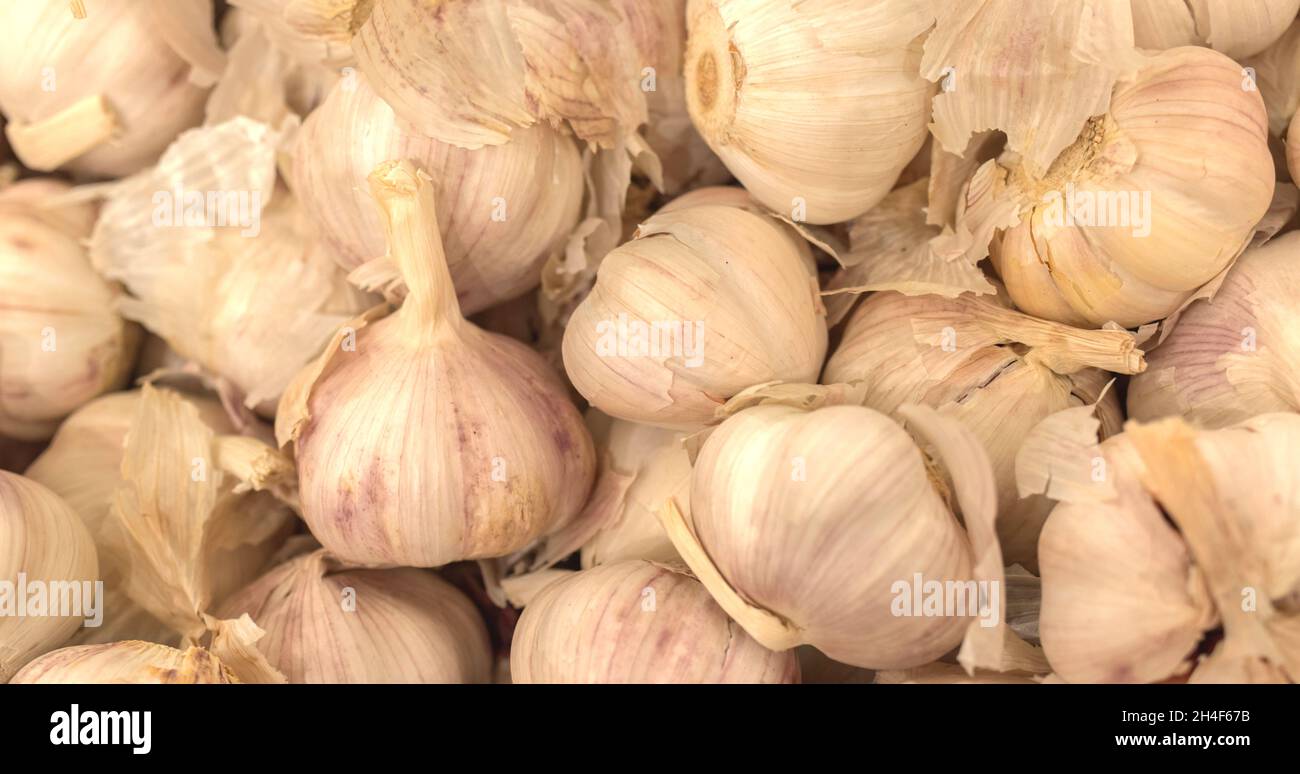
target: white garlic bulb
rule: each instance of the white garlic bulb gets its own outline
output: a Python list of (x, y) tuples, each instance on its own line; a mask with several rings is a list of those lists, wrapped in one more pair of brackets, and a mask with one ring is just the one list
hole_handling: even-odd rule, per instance
[(1038, 494), (1021, 500), (1015, 481), (1015, 458), (1024, 438), (1039, 421), (1064, 408), (1099, 402), (1107, 434), (1119, 432), (1123, 420), (1115, 393), (1104, 389), (1109, 379), (1100, 368), (1128, 371), (1140, 370), (1143, 362), (1131, 336), (1119, 331), (1083, 331), (1017, 314), (1000, 295), (987, 301), (967, 294), (954, 299), (883, 292), (862, 300), (848, 319), (840, 344), (827, 362), (822, 382), (862, 382), (865, 406), (890, 415), (907, 403), (922, 403), (961, 422), (981, 440), (992, 464), (999, 494), (998, 532), (1006, 562), (1033, 565), (1040, 528), (1054, 503)]
[(856, 4), (833, 0), (812, 0), (795, 4), (782, 0), (691, 0), (688, 10), (688, 40), (685, 67), (688, 106), (696, 127), (720, 158), (761, 204), (796, 221), (825, 224), (857, 217), (882, 199), (925, 140), (931, 87), (920, 75), (921, 36), (935, 21), (928, 3), (911, 0), (887, 0)]
[(593, 289), (573, 314), (564, 333), (562, 353), (566, 370), (575, 388), (596, 407), (613, 417), (667, 427), (688, 428), (707, 424), (725, 401), (747, 387), (774, 380), (815, 382), (827, 348), (826, 324), (815, 277), (805, 262), (807, 248), (792, 231), (776, 220), (733, 207), (703, 204), (658, 214), (639, 226), (636, 238), (609, 253), (602, 262)]
[[(375, 92), (364, 77), (357, 76), (336, 84), (323, 104), (308, 117), (296, 141), (293, 188), (346, 269), (352, 270), (385, 255), (384, 225), (366, 190), (365, 178), (381, 161), (405, 159), (428, 171), (435, 181), (440, 233), (462, 309), (469, 315), (522, 294), (539, 283), (542, 264), (562, 248), (579, 219), (583, 188), (582, 162), (573, 140), (544, 125), (513, 131), (507, 144), (470, 151), (404, 129), (393, 111)], [(378, 288), (401, 280), (390, 261), (385, 268), (373, 267), (358, 279), (368, 287)]]
[(224, 66), (224, 55), (216, 44), (211, 0), (97, 0), (89, 6), (85, 18), (77, 19), (63, 0), (33, 0), (6, 4), (0, 10), (0, 25), (14, 43), (0, 48), (0, 108), (10, 121), (6, 131), (15, 151), (27, 166), (40, 170), (65, 169), (85, 176), (114, 177), (130, 174), (151, 163), (181, 130), (201, 122), (206, 91)]
[(798, 681), (798, 662), (793, 651), (775, 652), (766, 649), (732, 622), (698, 581), (676, 568), (645, 561), (624, 561), (586, 570), (550, 583), (527, 604), (516, 628), (511, 646), (511, 679), (516, 684), (541, 683), (789, 683)]
[(1136, 45), (1141, 48), (1159, 50), (1189, 45), (1207, 45), (1237, 60), (1259, 52), (1275, 41), (1295, 19), (1300, 8), (1300, 0), (1170, 0), (1132, 0), (1133, 28)]
[(244, 404), (269, 418), (292, 376), (319, 353), (337, 327), (378, 300), (350, 285), (325, 244), (317, 238), (292, 195), (276, 185), (277, 148), (283, 135), (267, 125), (241, 117), (223, 123), (185, 132), (164, 154), (157, 166), (112, 186), (90, 242), (91, 259), (105, 276), (123, 283), (130, 294), (119, 302), (122, 313), (166, 340), (176, 352), (228, 383)]
[(59, 497), (44, 486), (16, 474), (0, 471), (0, 582), (8, 586), (0, 603), (0, 684), (9, 680), (17, 671), (34, 658), (62, 645), (78, 628), (94, 619), (92, 607), (102, 610), (102, 599), (93, 588), (98, 577), (98, 563), (94, 543), (76, 513)]
[(29, 440), (49, 438), (62, 418), (96, 396), (122, 386), (130, 373), (139, 338), (139, 329), (119, 316), (115, 307), (121, 291), (94, 272), (83, 245), (96, 212), (90, 205), (60, 205), (55, 198), (69, 190), (65, 183), (35, 179), (14, 184), (0, 192), (0, 364), (0, 435)]
[(1300, 318), (1294, 300), (1300, 296), (1300, 233), (1292, 232), (1247, 251), (1234, 266), (1212, 299), (1198, 301), (1183, 312), (1168, 338), (1150, 353), (1148, 371), (1133, 378), (1128, 389), (1128, 412), (1133, 419), (1148, 421), (1167, 416), (1181, 416), (1203, 427), (1222, 428), (1264, 413), (1300, 410), (1300, 341), (1296, 341)]
[(401, 309), (387, 318), (378, 310), (342, 328), (317, 362), (303, 371), (284, 395), (275, 423), (280, 443), (293, 442), (298, 466), (303, 515), (318, 540), (343, 562), (367, 565), (439, 566), (457, 560), (505, 556), (564, 526), (583, 506), (594, 476), (594, 454), (589, 434), (561, 384), (540, 356), (516, 341), (480, 330), (461, 316), (439, 238), (432, 182), (406, 161), (382, 164), (370, 180), (387, 220), (390, 250), (410, 291)]
[(58, 650), (32, 662), (10, 681), (15, 684), (234, 684), (241, 682), (231, 669), (206, 650), (199, 647), (189, 647), (182, 650), (151, 642), (130, 641), (78, 646)]
[(1223, 430), (1198, 430), (1179, 417), (1144, 425), (1131, 421), (1124, 432), (1097, 446), (1084, 435), (1053, 463), (1063, 499), (1047, 520), (1040, 544), (1043, 595), (1040, 628), (1043, 645), (1055, 673), (1068, 682), (1155, 682), (1188, 676), (1191, 682), (1294, 682), (1300, 679), (1300, 563), (1296, 558), (1298, 502), (1293, 478), (1300, 424), (1297, 414), (1264, 414)]
[(286, 561), (226, 600), (219, 608), (218, 617), (232, 619), (247, 613), (266, 633), (256, 646), (291, 683), (488, 683), (492, 656), (486, 628), (475, 607), (465, 595), (430, 571), (409, 568), (387, 569), (349, 569), (319, 550)]

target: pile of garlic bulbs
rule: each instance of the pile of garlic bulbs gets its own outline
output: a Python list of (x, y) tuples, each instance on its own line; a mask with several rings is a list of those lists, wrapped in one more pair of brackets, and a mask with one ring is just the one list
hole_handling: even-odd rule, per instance
[(1300, 0), (330, 0), (23, 0), (0, 10), (11, 44), (0, 55), (0, 446), (0, 683), (789, 683), (1300, 682), (1300, 154)]

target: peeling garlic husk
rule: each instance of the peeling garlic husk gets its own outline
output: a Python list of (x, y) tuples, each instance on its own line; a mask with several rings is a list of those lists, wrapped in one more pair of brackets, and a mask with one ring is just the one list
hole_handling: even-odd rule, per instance
[[(1292, 482), (1300, 418), (1296, 414), (1263, 414), (1227, 429), (1201, 430), (1176, 417), (1144, 425), (1130, 421), (1123, 433), (1100, 444), (1075, 431), (1075, 443), (1052, 464), (1059, 480), (1073, 482), (1044, 528), (1040, 549), (1043, 583), (1040, 635), (1055, 673), (1068, 682), (1156, 682), (1189, 674), (1191, 682), (1295, 682), (1300, 675), (1300, 575), (1296, 490)], [(1196, 654), (1208, 634), (1221, 627), (1223, 637), (1206, 656)]]
[(359, 75), (337, 83), (321, 106), (307, 119), (295, 143), (293, 189), (346, 270), (360, 270), (353, 277), (370, 289), (391, 289), (401, 283), (392, 262), (366, 263), (384, 258), (384, 227), (365, 186), (366, 177), (380, 161), (406, 159), (428, 171), (435, 180), (440, 230), (462, 309), (469, 315), (517, 296), (538, 285), (542, 265), (563, 247), (578, 221), (584, 192), (581, 158), (573, 140), (544, 125), (515, 130), (507, 144), (470, 151), (403, 129), (391, 107), (376, 94), (365, 78)]
[(230, 0), (230, 4), (263, 25), (271, 44), (303, 64), (326, 64), (349, 65), (355, 60), (350, 47), (351, 37), (360, 21), (357, 17), (358, 7), (364, 4), (358, 0), (322, 0), (304, 3), (296, 0)]
[[(130, 294), (119, 301), (120, 312), (165, 339), (175, 351), (230, 384), (246, 407), (271, 418), (278, 398), (294, 375), (322, 350), (337, 326), (375, 304), (376, 299), (350, 285), (325, 244), (316, 238), (293, 196), (276, 185), (276, 158), (281, 132), (243, 117), (184, 133), (164, 154), (158, 166), (112, 186), (90, 242), (91, 259), (105, 276), (123, 283)], [(210, 192), (220, 192), (215, 205)]]
[(199, 647), (190, 647), (183, 650), (151, 642), (127, 640), (119, 642), (69, 647), (52, 652), (32, 662), (9, 682), (16, 684), (236, 684), (241, 682), (231, 669), (206, 650)]
[(3, 47), (0, 63), (0, 108), (11, 122), (5, 130), (18, 156), (31, 168), (46, 171), (58, 168), (89, 177), (115, 177), (130, 174), (152, 163), (179, 132), (202, 121), (205, 93), (224, 66), (224, 54), (216, 44), (211, 0), (96, 0), (84, 19), (77, 19), (63, 0), (34, 0), (4, 5), (0, 25), (15, 43)]
[(382, 569), (350, 569), (339, 564), (322, 549), (282, 563), (220, 605), (218, 617), (230, 619), (246, 614), (266, 633), (256, 646), (291, 683), (489, 683), (492, 655), (486, 629), (474, 605), (461, 592), (431, 572), (412, 568)]
[(861, 302), (849, 318), (837, 350), (829, 357), (823, 376), (824, 384), (861, 382), (865, 389), (863, 405), (889, 415), (907, 403), (921, 403), (961, 422), (977, 436), (987, 452), (994, 470), (1000, 505), (997, 529), (1005, 560), (1033, 567), (1039, 531), (1054, 503), (1038, 494), (1021, 500), (1015, 484), (1015, 457), (1026, 435), (1041, 420), (1063, 408), (1098, 403), (1106, 434), (1119, 432), (1122, 422), (1120, 405), (1101, 367), (1129, 373), (1144, 366), (1129, 334), (1115, 331), (1081, 331), (1016, 314), (1001, 296), (986, 301), (966, 295), (953, 299), (886, 292), (873, 294)]
[(698, 130), (732, 172), (762, 205), (797, 220), (817, 224), (841, 222), (862, 214), (887, 194), (926, 139), (931, 87), (920, 75), (921, 37), (935, 20), (928, 3), (906, 0), (851, 5), (835, 0), (817, 0), (795, 4), (778, 0), (691, 0), (688, 9), (688, 40), (685, 69), (688, 108)]
[[(56, 494), (33, 480), (0, 470), (0, 580), (9, 585), (7, 610), (0, 617), (0, 684), (6, 682), (28, 662), (62, 645), (91, 617), (89, 611), (78, 609), (79, 614), (53, 615), (47, 606), (61, 596), (64, 604), (78, 598), (84, 586), (92, 586), (100, 577), (95, 546), (88, 531), (71, 507)], [(34, 583), (47, 587), (41, 613), (28, 609), (17, 609), (19, 597), (26, 598), (28, 586)], [(71, 595), (57, 591), (71, 586)], [(90, 605), (92, 600), (83, 600), (82, 605)]]
[(566, 391), (539, 355), (513, 340), (481, 330), (462, 318), (439, 240), (432, 182), (407, 161), (383, 163), (371, 176), (371, 186), (387, 219), (391, 253), (410, 291), (401, 309), (389, 316), (378, 308), (343, 327), (318, 361), (300, 373), (282, 399), (275, 423), (280, 444), (294, 443), (304, 517), (321, 544), (347, 564), (433, 567), (456, 561), (505, 556), (566, 525), (582, 507), (594, 477), (595, 462), (591, 439)]
[(114, 307), (121, 294), (118, 288), (95, 273), (83, 244), (95, 216), (95, 208), (87, 204), (64, 204), (58, 200), (70, 191), (66, 184), (52, 180), (34, 179), (15, 183), (0, 192), (0, 322), (0, 435), (23, 440), (44, 440), (52, 435), (60, 420), (96, 396), (120, 387), (129, 376), (139, 340), (139, 328), (120, 317)]
[(807, 260), (807, 248), (792, 231), (776, 220), (733, 207), (704, 204), (658, 214), (641, 225), (634, 240), (610, 252), (601, 264), (594, 287), (572, 316), (564, 333), (563, 356), (566, 370), (575, 388), (593, 405), (613, 417), (683, 430), (708, 424), (725, 401), (747, 387), (773, 380), (815, 382), (827, 350), (827, 329), (815, 279)]
[(1234, 266), (1212, 299), (1201, 300), (1185, 309), (1169, 337), (1150, 353), (1148, 370), (1130, 381), (1127, 400), (1129, 417), (1147, 422), (1165, 416), (1179, 416), (1207, 428), (1223, 428), (1267, 412), (1300, 411), (1300, 342), (1295, 341), (1300, 322), (1293, 300), (1300, 296), (1300, 233), (1291, 232), (1247, 251)]
[[(946, 488), (913, 438), (886, 415), (858, 405), (833, 405), (809, 411), (777, 403), (743, 409), (722, 423), (705, 442), (694, 465), (689, 522), (670, 501), (660, 515), (677, 550), (723, 608), (760, 642), (775, 651), (808, 643), (838, 662), (870, 669), (898, 669), (927, 664), (961, 645), (960, 663), (969, 670), (981, 667), (1004, 671), (1046, 672), (1042, 656), (1008, 629), (1002, 619), (1003, 565), (994, 530), (996, 499), (991, 469), (978, 440), (960, 425), (921, 406), (906, 406), (899, 412), (944, 458), (970, 532), (962, 528), (945, 498)], [(898, 610), (900, 583), (907, 587), (919, 575), (924, 583), (985, 585), (986, 598), (978, 611), (965, 605), (933, 614), (905, 615)], [(863, 566), (864, 551), (872, 560)]]
[(511, 680), (516, 684), (543, 683), (798, 683), (798, 662), (793, 651), (774, 652), (761, 646), (723, 612), (697, 580), (674, 566), (635, 560), (614, 563), (575, 573), (550, 583), (529, 601), (515, 629), (511, 650)]
[(1199, 0), (1190, 3), (1185, 0), (1132, 0), (1134, 37), (1137, 46), (1144, 49), (1160, 50), (1189, 45), (1207, 45), (1237, 60), (1262, 51), (1280, 37), (1300, 11), (1300, 0)]

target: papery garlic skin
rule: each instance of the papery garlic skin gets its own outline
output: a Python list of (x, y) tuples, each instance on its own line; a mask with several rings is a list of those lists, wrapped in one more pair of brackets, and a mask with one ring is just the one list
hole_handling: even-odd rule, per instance
[(765, 649), (725, 614), (699, 582), (679, 569), (646, 561), (623, 561), (587, 570), (551, 583), (528, 603), (516, 627), (511, 647), (511, 678), (513, 683), (798, 683), (798, 662), (793, 651), (776, 652)]
[(1288, 170), (1293, 181), (1300, 180), (1300, 122), (1293, 117), (1286, 139), (1286, 151)]
[(39, 124), (93, 95), (103, 95), (118, 127), (113, 136), (61, 166), (71, 172), (89, 177), (117, 177), (130, 174), (153, 162), (178, 132), (201, 121), (206, 90), (190, 82), (191, 65), (170, 46), (158, 29), (153, 2), (134, 0), (99, 0), (89, 7), (86, 19), (74, 19), (68, 3), (61, 0), (32, 0), (5, 4), (0, 11), (0, 26), (15, 44), (0, 48), (0, 108), (12, 123)]
[(731, 171), (762, 204), (795, 220), (821, 224), (843, 221), (860, 215), (884, 197), (925, 140), (931, 87), (919, 74), (921, 47), (919, 38), (935, 21), (928, 4), (914, 0), (888, 0), (866, 3), (820, 0), (793, 4), (785, 0), (691, 0), (687, 13), (689, 34), (685, 64), (688, 107), (699, 131)]
[(674, 498), (685, 512), (689, 514), (689, 495), (692, 470), (689, 455), (682, 445), (682, 435), (675, 431), (613, 419), (592, 408), (587, 414), (587, 422), (603, 461), (600, 476), (627, 480), (616, 500), (609, 506), (612, 512), (601, 520), (604, 526), (581, 548), (581, 566), (585, 568), (631, 559), (665, 562), (681, 561), (658, 519), (658, 511), (665, 499)]
[(970, 581), (973, 569), (965, 532), (931, 483), (924, 458), (910, 436), (890, 418), (862, 406), (834, 406), (810, 412), (786, 406), (766, 405), (743, 410), (720, 425), (706, 441), (694, 465), (690, 522), (700, 543), (730, 587), (752, 603), (796, 627), (799, 638), (839, 662), (872, 669), (906, 668), (935, 660), (960, 644), (970, 618), (956, 615), (895, 615), (896, 583), (911, 584), (918, 572), (925, 581)]
[(726, 400), (747, 387), (774, 380), (815, 382), (827, 348), (826, 322), (815, 282), (795, 234), (775, 220), (731, 206), (692, 206), (654, 217), (640, 226), (637, 238), (607, 254), (600, 267), (594, 288), (572, 316), (565, 331), (562, 350), (566, 371), (575, 388), (593, 405), (613, 417), (665, 427), (688, 428), (706, 425)]
[(1300, 411), (1300, 314), (1294, 302), (1300, 295), (1300, 233), (1291, 232), (1246, 252), (1232, 269), (1212, 299), (1197, 301), (1183, 312), (1168, 338), (1150, 353), (1148, 371), (1133, 378), (1128, 389), (1128, 414), (1133, 418), (1147, 422), (1165, 416), (1181, 416), (1206, 428), (1223, 428), (1263, 413)]
[[(997, 526), (1005, 562), (1033, 565), (1041, 526), (1055, 503), (1038, 494), (1022, 499), (1016, 487), (1015, 458), (1027, 434), (1039, 421), (1060, 410), (1101, 401), (1099, 409), (1107, 435), (1118, 432), (1123, 422), (1120, 407), (1113, 390), (1101, 395), (1108, 380), (1104, 372), (1090, 368), (1067, 376), (1052, 370), (1026, 346), (1006, 342), (993, 333), (964, 326), (971, 313), (961, 300), (883, 292), (873, 294), (859, 303), (847, 321), (840, 344), (828, 360), (821, 380), (827, 384), (862, 380), (866, 387), (863, 405), (889, 415), (906, 403), (922, 403), (961, 422), (976, 435), (989, 455), (996, 480), (1000, 505)], [(1000, 297), (993, 297), (1000, 307), (1008, 304)]]
[[(16, 474), (0, 471), (0, 581), (9, 587), (5, 594), (11, 608), (0, 615), (0, 684), (7, 681), (32, 659), (60, 646), (91, 618), (90, 605), (102, 605), (103, 598), (85, 599), (82, 595), (87, 586), (93, 588), (100, 574), (95, 547), (89, 533), (76, 514), (65, 502), (44, 486)], [(19, 608), (18, 598), (27, 596), (26, 587), (39, 583), (46, 588), (44, 614)], [(61, 605), (75, 604), (74, 614), (53, 615), (53, 606), (60, 606), (57, 612), (66, 613)]]
[[(1096, 327), (1112, 321), (1129, 328), (1167, 317), (1229, 265), (1245, 247), (1272, 200), (1275, 172), (1267, 143), (1267, 117), (1257, 89), (1245, 89), (1240, 65), (1210, 49), (1185, 47), (1168, 50), (1149, 59), (1130, 81), (1117, 84), (1107, 114), (1090, 120), (1074, 144), (1061, 153), (1041, 180), (1026, 173), (1013, 153), (985, 166), (973, 177), (967, 205), (974, 211), (1011, 207), (1019, 213), (1019, 224), (1006, 229), (990, 247), (993, 263), (1017, 306), (1027, 314), (1083, 327)], [(1093, 201), (1092, 215), (1084, 206)]]
[(1300, 10), (1300, 0), (1180, 0), (1132, 0), (1134, 38), (1138, 48), (1159, 50), (1189, 45), (1207, 45), (1235, 59), (1240, 59), (1258, 53), (1280, 37)]
[(305, 122), (295, 144), (293, 189), (344, 267), (350, 271), (385, 254), (384, 227), (366, 187), (365, 178), (380, 161), (406, 158), (430, 173), (435, 180), (440, 231), (463, 312), (469, 315), (519, 295), (539, 284), (541, 267), (552, 254), (562, 250), (579, 217), (583, 193), (583, 168), (574, 140), (544, 125), (514, 130), (509, 143), (470, 151), (425, 137), (403, 127), (393, 110), (377, 95), (362, 75), (337, 83), (324, 102)]
[(407, 568), (383, 570), (347, 568), (334, 561), (322, 550), (284, 562), (230, 598), (218, 609), (218, 617), (232, 619), (247, 613), (266, 634), (256, 646), (291, 683), (489, 683), (492, 656), (486, 628), (471, 600), (430, 571)]
[(241, 682), (230, 669), (204, 648), (192, 647), (182, 650), (155, 643), (138, 641), (118, 642), (65, 648), (48, 654), (30, 663), (11, 680), (11, 684), (236, 684)]
[(520, 342), (481, 330), (461, 317), (438, 237), (432, 182), (407, 162), (383, 164), (370, 179), (389, 221), (390, 249), (410, 290), (399, 312), (374, 322), (355, 321), (342, 329), (319, 360), (302, 373), (286, 393), (277, 416), (277, 439), (295, 444), (303, 514), (317, 539), (342, 561), (360, 565), (432, 567), (460, 560), (497, 557), (523, 549), (536, 539), (563, 526), (581, 510), (593, 480), (595, 462), (591, 439), (565, 389), (542, 358)]
[(139, 328), (120, 317), (115, 308), (121, 291), (94, 272), (83, 244), (95, 211), (87, 205), (54, 208), (51, 198), (70, 189), (64, 184), (39, 179), (15, 184), (0, 194), (0, 363), (0, 435), (26, 440), (50, 438), (61, 419), (98, 395), (120, 387), (129, 376), (139, 339)]

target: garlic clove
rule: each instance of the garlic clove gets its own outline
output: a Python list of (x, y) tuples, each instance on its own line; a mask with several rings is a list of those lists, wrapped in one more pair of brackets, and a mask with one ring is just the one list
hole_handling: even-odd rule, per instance
[[(924, 3), (898, 0), (851, 7), (823, 0), (795, 5), (767, 0), (709, 0), (690, 3), (685, 70), (688, 108), (698, 130), (731, 171), (763, 205), (798, 222), (821, 224), (839, 222), (858, 216), (881, 200), (925, 140), (930, 87), (919, 74), (920, 36), (933, 24), (933, 16)], [(790, 88), (790, 84), (816, 84), (814, 88)]]
[(91, 605), (102, 605), (103, 598), (94, 588), (100, 575), (95, 546), (79, 517), (61, 498), (40, 484), (16, 474), (0, 471), (0, 544), (5, 550), (0, 556), (0, 580), (6, 587), (0, 617), (0, 683), (6, 682), (27, 663), (64, 643), (82, 626), (93, 618)]
[(408, 162), (389, 162), (377, 169), (370, 182), (388, 221), (391, 254), (410, 289), (402, 308), (389, 317), (379, 308), (340, 330), (319, 360), (303, 371), (287, 389), (277, 416), (277, 436), (282, 444), (292, 441), (298, 463), (303, 514), (317, 539), (343, 562), (372, 566), (437, 566), (460, 560), (497, 557), (513, 553), (567, 524), (581, 510), (595, 474), (591, 439), (559, 382), (538, 355), (517, 342), (476, 328), (461, 316), (438, 236), (433, 184)]
[(698, 581), (678, 569), (645, 561), (623, 561), (586, 570), (549, 584), (527, 604), (516, 628), (511, 648), (511, 678), (515, 684), (541, 683), (798, 683), (798, 663), (793, 651), (775, 652), (763, 648), (725, 615)]
[(1257, 87), (1267, 109), (1271, 136), (1284, 137), (1294, 114), (1300, 107), (1300, 19), (1290, 25), (1279, 39), (1259, 54), (1242, 60), (1247, 75)]
[(1200, 0), (1190, 3), (1179, 0), (1132, 0), (1132, 19), (1134, 36), (1137, 46), (1144, 49), (1161, 50), (1188, 45), (1207, 45), (1238, 60), (1260, 52), (1280, 37), (1300, 11), (1300, 0)]

